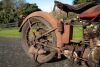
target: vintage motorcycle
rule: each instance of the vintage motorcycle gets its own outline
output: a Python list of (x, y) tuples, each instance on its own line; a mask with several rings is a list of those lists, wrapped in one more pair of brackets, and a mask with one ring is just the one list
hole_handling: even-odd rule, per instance
[[(79, 15), (75, 18), (77, 19), (70, 19), (70, 21), (67, 21), (65, 22), (62, 17), (60, 21), (51, 14), (46, 12), (40, 11), (34, 12), (29, 15), (24, 19), (22, 23), (19, 31), (22, 32), (22, 45), (25, 51), (31, 59), (32, 59), (38, 62), (39, 63), (44, 63), (49, 61), (56, 56), (57, 58), (61, 58), (61, 55), (63, 55), (69, 59), (72, 60), (72, 63), (77, 62), (81, 64), (85, 65), (89, 67), (89, 66), (89, 62), (94, 65), (91, 66), (90, 67), (94, 67), (97, 66), (99, 67), (100, 63), (100, 55), (97, 53), (100, 53), (99, 46), (100, 46), (100, 42), (99, 37), (100, 39), (100, 33), (96, 34), (98, 29), (98, 32), (100, 28), (100, 4), (94, 3), (96, 2), (91, 2), (84, 4), (80, 5), (80, 7), (77, 7), (66, 4), (64, 4), (58, 1), (55, 1), (55, 6), (56, 6), (60, 9), (64, 11), (68, 14), (70, 12), (72, 12), (77, 14)], [(74, 21), (79, 21), (77, 22), (82, 23), (83, 29), (83, 39), (81, 40), (72, 40), (72, 34), (73, 36), (72, 30), (73, 32), (72, 28), (73, 28), (71, 23), (76, 22)], [(89, 32), (88, 28), (86, 27), (90, 26), (90, 28), (92, 28), (94, 23), (98, 23), (95, 32), (93, 32), (93, 29)], [(94, 45), (94, 41), (95, 43), (94, 47), (91, 47), (91, 39)], [(81, 21), (84, 20), (86, 21)], [(92, 60), (88, 60), (90, 59)], [(94, 36), (95, 35), (97, 36)]]

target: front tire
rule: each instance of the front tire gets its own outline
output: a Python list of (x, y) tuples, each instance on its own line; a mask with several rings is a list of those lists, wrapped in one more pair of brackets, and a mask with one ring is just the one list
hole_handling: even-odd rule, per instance
[[(32, 35), (32, 33), (39, 32), (37, 29), (37, 27), (39, 27), (43, 25), (44, 25), (43, 30), (46, 32), (50, 30), (51, 29), (53, 29), (52, 25), (45, 19), (41, 17), (32, 17), (28, 19), (27, 20), (22, 29), (22, 47), (23, 47), (25, 51), (31, 59), (33, 59), (33, 55), (30, 55), (28, 52), (28, 51), (31, 46), (31, 45), (35, 45), (31, 43), (30, 42), (34, 41), (30, 39), (34, 39), (34, 37), (31, 37), (35, 35)], [(49, 61), (55, 56), (56, 52), (54, 49), (50, 48), (47, 48), (51, 50), (49, 50), (49, 54), (45, 55), (47, 54), (39, 55), (37, 56), (36, 61), (40, 63), (44, 63)], [(52, 47), (56, 46), (57, 42), (56, 44), (56, 38), (55, 31), (52, 32), (48, 35), (50, 36), (46, 36), (48, 40), (49, 40), (51, 44), (50, 45), (54, 46)], [(34, 22), (40, 22), (38, 23), (42, 25), (38, 26), (34, 25)], [(31, 24), (32, 28), (31, 30), (29, 23)], [(32, 29), (36, 31), (30, 32), (33, 30)], [(48, 45), (50, 44), (45, 44)], [(51, 36), (52, 38), (50, 38)], [(41, 39), (43, 39), (42, 37)], [(52, 41), (50, 40), (52, 39)], [(38, 42), (40, 42), (39, 40)], [(36, 48), (38, 48), (37, 46)], [(30, 34), (31, 32), (31, 35)]]

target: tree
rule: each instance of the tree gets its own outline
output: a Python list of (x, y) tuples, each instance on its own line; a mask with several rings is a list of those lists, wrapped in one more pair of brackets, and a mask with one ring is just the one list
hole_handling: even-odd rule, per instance
[(6, 9), (6, 11), (9, 11), (15, 8), (15, 6), (16, 0), (2, 0), (3, 5), (3, 9)]
[(54, 16), (55, 17), (58, 19), (62, 19), (60, 18), (65, 19), (67, 19), (67, 13), (59, 9), (54, 10), (56, 11), (52, 11), (52, 13)]
[(39, 11), (40, 10), (36, 4), (32, 4), (26, 3), (22, 5), (17, 8), (17, 14), (19, 15), (23, 14), (21, 15), (27, 15), (35, 11)]
[(40, 10), (36, 4), (30, 4), (25, 2), (25, 0), (4, 0), (0, 1), (0, 23), (9, 23), (18, 22), (20, 14), (21, 15), (26, 15), (30, 14), (30, 13), (35, 11)]
[(2, 7), (3, 4), (1, 0), (0, 2), (0, 12), (3, 8)]
[(16, 5), (17, 7), (22, 5), (26, 3), (26, 1), (24, 0), (16, 0)]
[(79, 4), (89, 2), (92, 0), (74, 0), (73, 3), (74, 4)]
[(4, 0), (0, 1), (1, 5), (0, 3), (1, 6), (0, 7), (1, 8), (0, 11), (0, 23), (7, 23), (13, 20), (13, 18), (12, 18), (14, 14), (15, 6), (15, 0)]
[[(31, 13), (36, 11), (40, 11), (40, 10), (36, 4), (32, 4), (26, 3), (18, 7), (17, 11), (17, 15), (19, 18), (19, 22), (18, 26), (21, 26), (19, 25), (23, 22), (22, 21), (27, 15)], [(23, 17), (24, 17), (24, 18), (23, 18)]]

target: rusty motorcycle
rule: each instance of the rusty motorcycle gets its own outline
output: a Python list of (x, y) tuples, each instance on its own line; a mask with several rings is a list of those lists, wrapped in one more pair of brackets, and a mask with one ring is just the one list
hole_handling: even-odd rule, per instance
[[(40, 11), (34, 12), (28, 15), (23, 21), (20, 28), (20, 32), (22, 32), (22, 45), (25, 51), (29, 56), (30, 58), (35, 60), (40, 63), (44, 63), (49, 61), (56, 56), (57, 58), (61, 58), (61, 55), (63, 55), (67, 57), (69, 59), (73, 61), (71, 62), (80, 62), (82, 64), (83, 61), (87, 67), (88, 65), (89, 67), (88, 62), (89, 58), (95, 59), (94, 54), (96, 54), (95, 48), (97, 48), (98, 49), (100, 45), (100, 40), (98, 40), (98, 44), (97, 41), (96, 44), (99, 46), (95, 45), (91, 50), (90, 45), (92, 44), (87, 44), (87, 42), (85, 38), (85, 34), (84, 31), (86, 28), (86, 27), (84, 28), (85, 23), (81, 21), (81, 22), (83, 26), (83, 39), (79, 41), (75, 40), (72, 40), (72, 37), (73, 33), (71, 32), (72, 30), (71, 22), (77, 21), (80, 22), (80, 20), (87, 20), (84, 22), (89, 23), (94, 22), (99, 22), (99, 26), (100, 24), (100, 4), (94, 3), (96, 2), (91, 2), (84, 4), (79, 7), (72, 6), (67, 4), (64, 4), (58, 1), (55, 1), (55, 6), (56, 6), (63, 11), (64, 11), (68, 14), (70, 12), (72, 12), (78, 14), (78, 18), (76, 18), (76, 20), (69, 19), (71, 20), (69, 24), (66, 20), (66, 23), (61, 17), (61, 20), (56, 19), (52, 14), (46, 12)], [(99, 60), (94, 60), (93, 62), (94, 64), (98, 64), (100, 62), (100, 55), (99, 55), (95, 58), (98, 58)], [(100, 37), (100, 34), (98, 34), (98, 37)], [(98, 28), (99, 30), (100, 28), (100, 27)], [(100, 52), (99, 49), (98, 51)], [(83, 57), (86, 56), (88, 57)]]

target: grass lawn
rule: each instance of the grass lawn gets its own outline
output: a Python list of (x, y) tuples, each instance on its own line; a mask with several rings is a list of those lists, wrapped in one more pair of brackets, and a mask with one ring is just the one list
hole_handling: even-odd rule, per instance
[[(16, 37), (20, 37), (20, 33), (18, 28), (0, 28), (0, 36), (7, 36)], [(81, 40), (82, 38), (82, 26), (76, 26), (78, 25), (74, 26), (73, 32), (74, 34), (73, 35), (73, 39), (76, 40)]]
[(73, 29), (73, 40), (82, 40), (83, 36), (83, 29), (81, 25), (75, 25)]
[(20, 37), (19, 29), (17, 28), (0, 28), (0, 36), (7, 36), (16, 37)]

